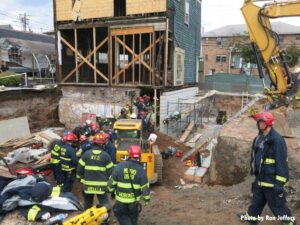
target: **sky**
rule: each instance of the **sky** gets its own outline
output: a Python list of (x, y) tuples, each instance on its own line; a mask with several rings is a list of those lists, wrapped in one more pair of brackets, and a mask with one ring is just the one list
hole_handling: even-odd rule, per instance
[[(240, 9), (242, 7), (244, 0), (202, 0), (202, 28), (205, 32), (224, 26), (234, 24), (240, 24), (245, 23), (243, 16)], [(283, 22), (298, 26), (300, 26), (300, 17), (292, 17), (288, 18), (282, 18), (274, 20), (274, 22)]]
[(48, 31), (53, 30), (53, 11), (52, 0), (1, 0), (0, 9), (0, 24), (10, 24), (15, 28), (13, 29), (22, 30), (21, 24), (19, 20), (19, 14), (23, 14), (23, 16), (25, 12), (28, 16), (29, 22), (29, 28), (35, 32), (40, 33)]
[[(19, 19), (19, 14), (23, 14), (25, 13), (29, 15), (29, 27), (35, 32), (39, 33), (48, 31), (53, 29), (53, 11), (52, 0), (1, 0), (0, 11), (0, 24), (12, 24), (15, 29), (22, 30), (21, 22), (20, 24)], [(202, 0), (202, 27), (205, 32), (224, 26), (232, 24), (238, 24), (245, 23), (240, 9), (243, 4), (244, 0)], [(279, 19), (275, 21), (280, 21), (300, 26), (300, 17), (294, 17), (290, 18)]]

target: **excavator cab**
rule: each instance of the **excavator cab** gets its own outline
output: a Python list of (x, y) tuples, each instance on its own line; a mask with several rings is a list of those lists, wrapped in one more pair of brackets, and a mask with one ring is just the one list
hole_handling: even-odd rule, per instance
[(136, 119), (120, 119), (115, 122), (113, 128), (117, 136), (117, 140), (115, 142), (115, 146), (117, 150), (117, 162), (121, 162), (128, 159), (128, 150), (131, 145), (137, 145), (141, 146), (142, 150), (141, 163), (143, 167), (146, 172), (148, 179), (150, 183), (155, 183), (162, 184), (162, 158), (159, 150), (157, 145), (153, 145), (151, 142), (144, 138), (144, 136), (142, 124), (142, 120)]

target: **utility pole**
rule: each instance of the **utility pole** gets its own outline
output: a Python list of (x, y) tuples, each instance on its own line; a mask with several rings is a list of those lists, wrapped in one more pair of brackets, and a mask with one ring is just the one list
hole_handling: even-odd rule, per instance
[(28, 18), (29, 14), (28, 16), (25, 12), (24, 14), (19, 14), (19, 19), (24, 31), (26, 32), (27, 31), (27, 27), (29, 24), (29, 20)]

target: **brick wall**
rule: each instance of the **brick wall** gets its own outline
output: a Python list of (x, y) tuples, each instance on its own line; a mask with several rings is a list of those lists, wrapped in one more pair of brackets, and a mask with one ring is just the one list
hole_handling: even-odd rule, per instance
[[(230, 55), (230, 51), (229, 47), (234, 45), (234, 43), (239, 42), (248, 42), (248, 38), (244, 36), (239, 36), (235, 37), (227, 37), (227, 43), (220, 47), (217, 43), (217, 37), (203, 37), (202, 40), (203, 51), (204, 63), (204, 71), (205, 75), (209, 74), (209, 70), (215, 69), (215, 73), (225, 73), (240, 74), (240, 68), (229, 68), (233, 58), (234, 53), (232, 53), (231, 58), (231, 62), (229, 62)], [(300, 40), (296, 40), (296, 34), (290, 35), (283, 35), (282, 50), (293, 43), (300, 49)], [(216, 61), (216, 55), (222, 55), (226, 56), (226, 62), (221, 63)], [(252, 74), (258, 74), (257, 69), (253, 69)], [(294, 68), (291, 68), (292, 72)]]

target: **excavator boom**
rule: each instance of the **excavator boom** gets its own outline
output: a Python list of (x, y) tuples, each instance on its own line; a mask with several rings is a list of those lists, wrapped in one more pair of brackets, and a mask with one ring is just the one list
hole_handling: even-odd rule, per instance
[[(280, 2), (268, 2), (261, 7), (255, 4), (253, 0), (245, 0), (244, 4), (241, 9), (248, 28), (250, 41), (255, 51), (258, 67), (263, 65), (272, 83), (273, 89), (269, 89), (265, 87), (267, 93), (272, 104), (275, 98), (280, 99), (285, 96), (289, 90), (293, 88), (294, 82), (293, 75), (288, 68), (285, 53), (280, 46), (280, 40), (279, 35), (271, 28), (270, 18), (275, 18), (295, 16), (300, 16), (300, 0)], [(258, 68), (260, 77), (264, 79), (263, 68)], [(263, 62), (259, 62), (260, 59)]]

